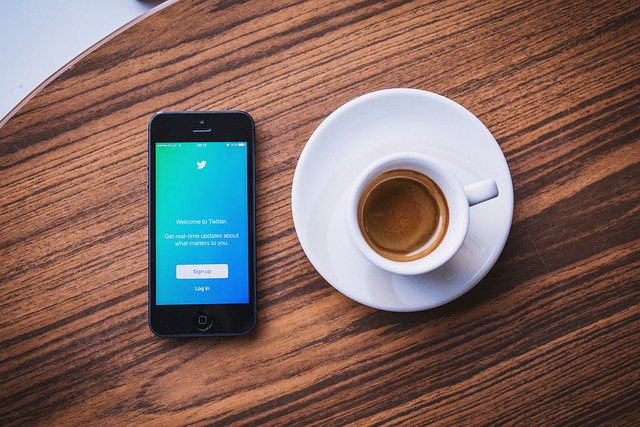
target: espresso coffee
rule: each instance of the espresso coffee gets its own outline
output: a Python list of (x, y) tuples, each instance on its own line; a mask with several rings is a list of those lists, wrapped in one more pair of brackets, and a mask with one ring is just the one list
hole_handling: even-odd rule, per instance
[(449, 212), (444, 194), (435, 182), (423, 174), (416, 171), (405, 169), (397, 169), (382, 173), (370, 181), (361, 194), (358, 207), (358, 221), (361, 233), (371, 248), (380, 255), (393, 261), (412, 261), (423, 257), (435, 250), (442, 241), (447, 231), (449, 220)]

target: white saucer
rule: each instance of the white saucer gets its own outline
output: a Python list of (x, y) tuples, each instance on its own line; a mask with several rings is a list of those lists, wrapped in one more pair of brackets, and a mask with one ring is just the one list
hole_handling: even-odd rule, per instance
[[(398, 312), (419, 311), (443, 305), (468, 291), (480, 281), (494, 265), (504, 247), (510, 230), (513, 213), (513, 186), (507, 163), (499, 145), (485, 126), (470, 112), (455, 102), (436, 94), (414, 89), (390, 89), (371, 93), (350, 101), (328, 116), (315, 131), (307, 143), (299, 159), (292, 186), (292, 211), (295, 228), (302, 247), (313, 266), (336, 289), (351, 299), (374, 308)], [(404, 276), (389, 273), (374, 266), (360, 253), (350, 238), (346, 223), (346, 200), (353, 181), (366, 166), (381, 157), (399, 151), (413, 151), (438, 157), (451, 168), (464, 186), (493, 176), (499, 188), (499, 197), (470, 208), (469, 233), (460, 251), (447, 263), (433, 272), (415, 276)]]

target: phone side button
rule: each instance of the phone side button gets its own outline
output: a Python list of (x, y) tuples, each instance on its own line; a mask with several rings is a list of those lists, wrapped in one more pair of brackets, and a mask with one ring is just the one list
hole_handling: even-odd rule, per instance
[(211, 315), (203, 311), (197, 311), (194, 316), (194, 324), (196, 328), (200, 331), (206, 331), (211, 328), (213, 324), (213, 320)]

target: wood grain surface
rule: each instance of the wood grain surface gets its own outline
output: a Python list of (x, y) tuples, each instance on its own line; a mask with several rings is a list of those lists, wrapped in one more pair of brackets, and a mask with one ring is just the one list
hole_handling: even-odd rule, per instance
[[(0, 127), (0, 425), (430, 425), (637, 425), (640, 420), (640, 73), (640, 4), (636, 1), (256, 1), (210, 1), (180, 0), (150, 16), (93, 50), (43, 88)], [(409, 315), (380, 311), (355, 303), (331, 287), (312, 267), (299, 244), (291, 217), (291, 185), (298, 158), (313, 129), (335, 108), (367, 92), (390, 87), (417, 87), (447, 96), (475, 113), (497, 138), (512, 171), (516, 199), (513, 226), (504, 252), (491, 272), (470, 292), (443, 307)], [(257, 120), (258, 327), (250, 336), (227, 339), (160, 339), (147, 326), (147, 238), (146, 141), (148, 120), (155, 111), (180, 109), (243, 109)]]

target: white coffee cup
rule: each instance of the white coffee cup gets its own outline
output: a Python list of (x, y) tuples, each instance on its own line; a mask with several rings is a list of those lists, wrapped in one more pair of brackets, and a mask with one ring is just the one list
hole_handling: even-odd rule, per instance
[[(386, 156), (369, 165), (357, 178), (349, 195), (347, 203), (347, 223), (352, 239), (359, 250), (371, 263), (380, 268), (395, 274), (408, 275), (422, 274), (436, 269), (451, 259), (461, 247), (468, 232), (471, 206), (498, 197), (498, 189), (494, 179), (486, 179), (463, 187), (455, 175), (443, 163), (436, 158), (418, 153), (402, 152)], [(395, 170), (406, 170), (415, 171), (427, 177), (437, 185), (444, 196), (448, 212), (448, 223), (439, 243), (427, 253), (417, 259), (406, 261), (393, 260), (378, 253), (367, 241), (360, 226), (359, 214), (360, 198), (370, 182), (386, 172)]]

